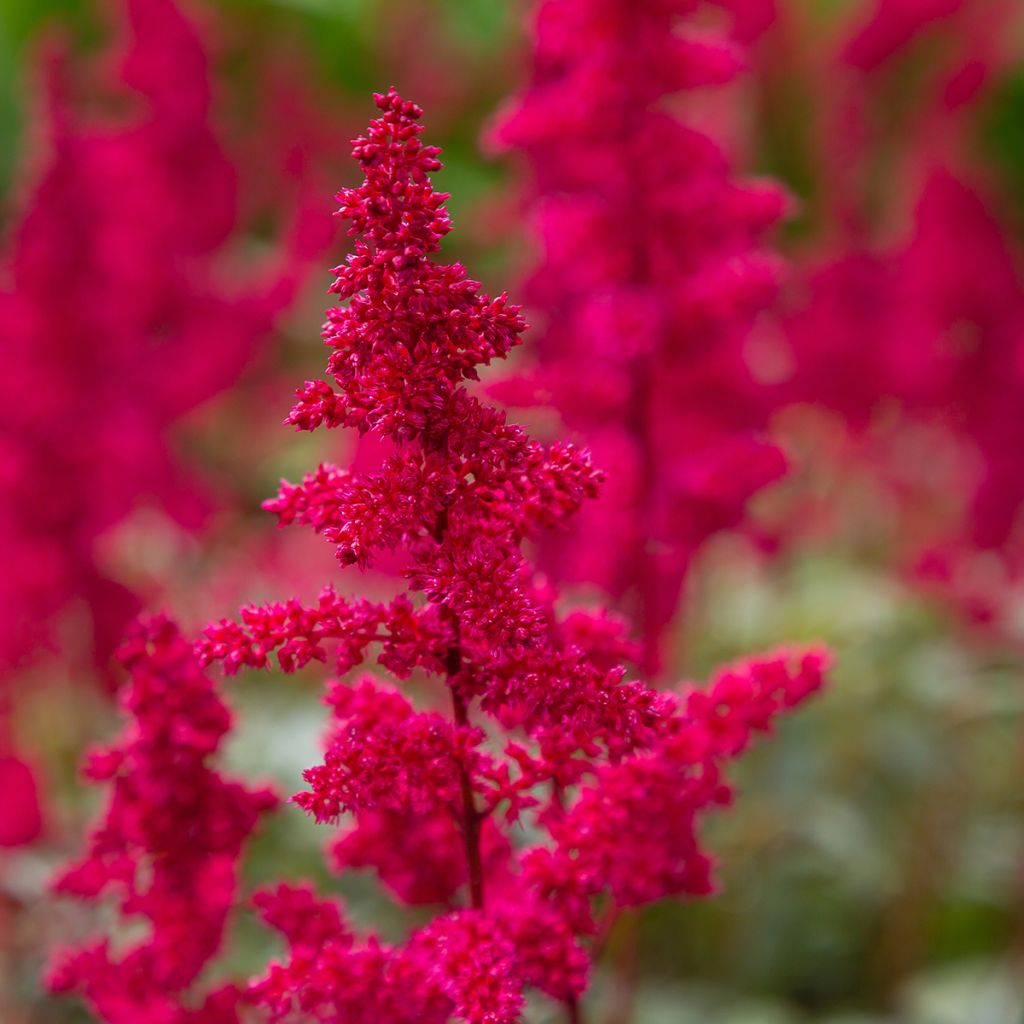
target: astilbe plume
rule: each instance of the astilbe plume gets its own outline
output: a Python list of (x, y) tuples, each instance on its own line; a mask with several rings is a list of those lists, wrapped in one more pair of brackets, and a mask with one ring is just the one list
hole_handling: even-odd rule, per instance
[(420, 109), (392, 92), (375, 97), (380, 115), (353, 145), (365, 182), (337, 195), (355, 243), (332, 288), (346, 304), (331, 309), (324, 330), (331, 382), (306, 382), (286, 421), (302, 429), (347, 425), (386, 441), (380, 472), (358, 474), (325, 465), (266, 504), (283, 522), (309, 525), (334, 545), (341, 566), (368, 566), (380, 553), (400, 549), (410, 590), (387, 603), (344, 599), (329, 587), (312, 606), (293, 601), (243, 609), (240, 620), (209, 625), (195, 648), (203, 663), (220, 662), (228, 673), (276, 664), (287, 674), (318, 661), (339, 677), (371, 656), (397, 679), (438, 680), (424, 706), (372, 676), (327, 684), (331, 722), (323, 762), (305, 771), (306, 788), (293, 801), (322, 824), (345, 823), (329, 854), (336, 868), (371, 868), (400, 902), (437, 905), (438, 915), (397, 944), (354, 932), (338, 903), (320, 900), (308, 886), (285, 883), (257, 894), (259, 912), (286, 939), (290, 952), (247, 988), (247, 999), (274, 1021), (508, 1023), (520, 1019), (525, 989), (534, 988), (563, 1004), (574, 1020), (587, 979), (597, 911), (710, 890), (710, 861), (698, 843), (697, 826), (704, 811), (728, 798), (721, 767), (780, 714), (821, 685), (822, 652), (781, 652), (723, 673), (707, 691), (664, 692), (625, 677), (622, 661), (633, 649), (620, 622), (605, 614), (557, 612), (554, 595), (523, 557), (522, 542), (571, 515), (601, 481), (586, 455), (567, 445), (542, 446), (469, 391), (479, 366), (507, 355), (526, 326), (517, 306), (485, 295), (459, 264), (441, 265), (432, 258), (450, 227), (444, 199), (430, 184), (440, 151), (421, 142)]
[[(701, 0), (543, 0), (536, 6), (532, 82), (494, 129), (495, 142), (524, 152), (532, 172), (541, 260), (528, 284), (527, 297), (545, 324), (532, 368), (496, 388), (496, 394), (515, 405), (552, 405), (617, 482), (601, 502), (585, 511), (568, 542), (560, 538), (547, 566), (562, 579), (595, 582), (625, 601), (642, 641), (644, 666), (652, 672), (662, 667), (664, 638), (694, 555), (710, 536), (743, 523), (751, 497), (784, 471), (782, 453), (765, 437), (769, 392), (755, 383), (744, 348), (754, 318), (775, 293), (780, 266), (764, 244), (765, 230), (784, 212), (784, 196), (772, 183), (736, 179), (721, 147), (677, 110), (675, 95), (728, 82), (742, 66), (742, 51), (724, 35), (692, 24), (707, 5)], [(736, 14), (757, 21), (757, 10)]]
[[(904, 524), (894, 546), (916, 579), (934, 585), (974, 621), (1007, 625), (1009, 600), (1024, 571), (1019, 522), (1024, 497), (1016, 455), (1024, 428), (1024, 284), (1013, 239), (999, 220), (997, 192), (971, 154), (971, 120), (1006, 58), (1004, 39), (1021, 18), (1017, 5), (956, 0), (884, 0), (842, 42), (827, 73), (824, 151), (828, 173), (825, 238), (802, 266), (802, 297), (786, 324), (794, 368), (789, 396), (837, 412), (850, 433), (852, 457), (870, 465)], [(893, 108), (893, 71), (928, 45), (930, 56), (902, 119), (879, 117), (879, 111)], [(922, 445), (945, 454), (942, 459), (916, 457)]]
[(128, 723), (116, 744), (90, 754), (84, 771), (91, 781), (111, 787), (101, 823), (91, 831), (85, 856), (57, 879), (56, 890), (92, 902), (112, 898), (126, 923), (140, 919), (148, 925), (148, 936), (122, 948), (105, 937), (60, 954), (49, 981), (56, 991), (80, 991), (100, 1018), (110, 1024), (134, 1024), (142, 1019), (163, 1024), (224, 1024), (236, 1020), (237, 991), (228, 986), (193, 1002), (195, 980), (220, 946), (227, 918), (235, 902), (237, 863), (242, 846), (260, 820), (278, 801), (269, 789), (251, 789), (222, 775), (211, 765), (231, 725), (231, 714), (198, 664), (192, 646), (172, 621), (160, 616), (138, 626), (120, 651), (120, 660), (131, 675), (120, 702)]

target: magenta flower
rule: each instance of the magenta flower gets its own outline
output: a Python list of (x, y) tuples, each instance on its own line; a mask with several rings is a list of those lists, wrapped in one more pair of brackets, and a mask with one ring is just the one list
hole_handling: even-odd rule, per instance
[[(616, 484), (581, 516), (568, 541), (562, 538), (549, 550), (548, 565), (562, 579), (597, 583), (625, 604), (641, 638), (644, 670), (657, 673), (663, 665), (663, 641), (692, 558), (711, 535), (743, 523), (750, 498), (783, 471), (783, 456), (765, 437), (769, 393), (754, 381), (744, 347), (753, 319), (775, 293), (779, 263), (763, 246), (765, 231), (783, 212), (784, 199), (775, 185), (734, 179), (727, 158), (710, 138), (668, 109), (667, 96), (729, 81), (742, 65), (741, 53), (723, 37), (694, 29), (684, 19), (703, 4), (657, 0), (544, 0), (536, 6), (532, 81), (494, 131), (497, 143), (526, 153), (536, 191), (535, 212), (542, 257), (528, 284), (528, 299), (545, 324), (530, 371), (496, 390), (514, 405), (553, 405), (570, 429), (584, 439)], [(772, 12), (742, 10), (744, 34)]]
[(54, 643), (57, 621), (73, 602), (81, 601), (89, 614), (92, 641), (82, 644), (102, 672), (141, 598), (107, 574), (96, 546), (101, 537), (142, 504), (152, 503), (189, 530), (197, 527), (216, 503), (213, 486), (177, 453), (171, 432), (189, 412), (234, 383), (264, 344), (305, 273), (310, 238), (298, 231), (259, 273), (240, 281), (230, 266), (239, 230), (237, 172), (221, 145), (212, 122), (207, 60), (195, 29), (171, 0), (123, 0), (125, 43), (112, 77), (112, 98), (131, 101), (129, 117), (87, 115), (79, 109), (66, 60), (54, 55), (47, 65), (46, 162), (10, 243), (0, 304), (6, 369), (0, 381), (0, 520), (5, 571), (0, 582), (0, 670), (10, 670)]
[[(897, 517), (893, 548), (898, 565), (953, 604), (968, 620), (1013, 631), (1013, 602), (1024, 577), (1024, 554), (1016, 528), (1024, 501), (1018, 453), (1024, 433), (1021, 339), (1024, 335), (1024, 283), (1015, 242), (998, 215), (998, 193), (973, 157), (970, 115), (1007, 58), (1009, 30), (1019, 22), (1019, 8), (957, 0), (883, 0), (855, 28), (834, 58), (829, 80), (845, 83), (828, 91), (823, 151), (829, 161), (826, 239), (804, 268), (802, 294), (784, 325), (794, 360), (788, 397), (831, 410), (847, 428), (850, 455), (872, 471)], [(924, 67), (909, 120), (883, 139), (876, 110), (891, 107), (892, 68), (930, 41), (937, 56)], [(880, 217), (873, 179), (880, 168), (887, 185)]]

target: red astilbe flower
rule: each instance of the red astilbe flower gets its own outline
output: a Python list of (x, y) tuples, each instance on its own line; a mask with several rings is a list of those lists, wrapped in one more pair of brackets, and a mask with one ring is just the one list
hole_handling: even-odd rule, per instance
[(196, 660), (191, 646), (171, 621), (159, 617), (138, 626), (119, 654), (131, 678), (120, 699), (128, 722), (118, 742), (89, 756), (85, 769), (88, 779), (111, 788), (101, 822), (91, 833), (84, 858), (59, 876), (56, 890), (91, 902), (112, 896), (125, 921), (143, 920), (150, 927), (148, 936), (121, 949), (102, 938), (60, 954), (49, 981), (56, 991), (78, 991), (107, 1024), (129, 1024), (144, 1019), (169, 1024), (227, 1024), (236, 1020), (237, 993), (229, 988), (212, 993), (202, 1005), (194, 1000), (193, 983), (221, 945), (227, 917), (235, 901), (237, 862), (241, 849), (262, 816), (276, 805), (276, 797), (268, 789), (251, 789), (220, 774), (211, 764), (231, 726), (231, 714)]
[[(425, 706), (373, 679), (329, 681), (331, 721), (322, 762), (304, 772), (308, 789), (292, 799), (319, 822), (345, 821), (330, 855), (336, 868), (372, 869), (398, 901), (438, 905), (440, 913), (398, 945), (353, 932), (338, 904), (319, 902), (308, 888), (283, 887), (257, 897), (262, 914), (289, 941), (289, 954), (249, 987), (247, 998), (275, 1021), (513, 1024), (529, 987), (558, 1000), (576, 1020), (588, 973), (592, 902), (631, 903), (708, 888), (708, 859), (698, 848), (695, 825), (703, 808), (726, 793), (719, 766), (780, 711), (804, 699), (820, 683), (820, 654), (781, 656), (724, 675), (707, 695), (668, 693), (627, 677), (621, 661), (635, 651), (621, 622), (606, 613), (558, 614), (555, 595), (521, 554), (523, 542), (572, 515), (601, 481), (586, 455), (567, 445), (542, 446), (469, 391), (479, 366), (508, 353), (525, 327), (517, 306), (486, 296), (460, 265), (440, 266), (432, 259), (450, 226), (442, 195), (430, 183), (440, 152), (420, 141), (420, 109), (392, 92), (375, 97), (380, 115), (353, 147), (366, 179), (338, 196), (355, 251), (335, 273), (343, 306), (331, 311), (324, 333), (332, 382), (306, 382), (287, 421), (299, 428), (348, 425), (383, 439), (382, 466), (363, 474), (323, 465), (299, 485), (285, 484), (269, 506), (283, 524), (308, 525), (335, 547), (342, 567), (365, 567), (381, 552), (401, 551), (409, 591), (386, 604), (343, 598), (328, 587), (314, 607), (293, 601), (243, 609), (241, 620), (211, 624), (195, 646), (203, 663), (221, 661), (227, 673), (269, 666), (272, 654), (286, 674), (320, 661), (341, 675), (376, 653), (377, 663), (401, 680), (414, 676)], [(611, 850), (623, 834), (600, 830), (590, 843), (585, 828), (599, 806), (609, 806), (617, 822), (651, 809), (659, 820), (642, 831), (635, 857), (655, 857), (657, 867), (642, 893), (625, 887)], [(680, 885), (678, 865), (699, 861), (704, 885)], [(640, 777), (649, 765), (672, 783), (647, 792)], [(551, 841), (525, 848), (521, 837), (538, 831)]]
[(532, 370), (497, 387), (496, 394), (516, 405), (552, 405), (616, 481), (602, 502), (585, 511), (568, 544), (562, 539), (550, 553), (549, 566), (563, 579), (597, 583), (627, 603), (642, 639), (645, 670), (661, 668), (663, 635), (676, 610), (681, 586), (694, 555), (709, 536), (742, 523), (750, 497), (783, 472), (782, 454), (764, 438), (768, 394), (753, 379), (743, 348), (753, 319), (775, 292), (779, 263), (763, 247), (764, 230), (780, 216), (785, 202), (773, 184), (734, 179), (726, 156), (711, 139), (667, 108), (668, 96), (729, 81), (741, 67), (741, 54), (730, 41), (679, 23), (703, 6), (702, 0), (542, 0), (536, 8), (532, 82), (494, 131), (497, 144), (525, 152), (534, 181), (536, 217), (542, 257), (528, 284), (528, 300), (545, 319)]

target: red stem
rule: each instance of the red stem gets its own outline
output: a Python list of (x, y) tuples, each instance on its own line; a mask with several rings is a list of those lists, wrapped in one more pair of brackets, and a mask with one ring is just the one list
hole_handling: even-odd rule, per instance
[[(463, 812), (462, 830), (466, 851), (471, 900), (473, 909), (482, 909), (484, 905), (484, 885), (480, 846), (481, 814), (476, 805), (470, 777), (464, 765), (460, 763), (459, 772)], [(461, 668), (461, 647), (457, 644), (449, 648), (447, 663), (448, 684), (452, 697), (454, 718), (457, 725), (464, 726), (468, 724), (467, 707), (457, 687), (456, 677)]]
[[(462, 831), (465, 845), (472, 907), (479, 910), (484, 907), (484, 883), (480, 849), (480, 831), (482, 816), (475, 803), (471, 780), (464, 764), (460, 762), (459, 767), (460, 788), (462, 801)], [(468, 725), (468, 713), (466, 705), (459, 691), (457, 678), (462, 668), (462, 656), (459, 619), (453, 614), (453, 639), (446, 658), (446, 669), (447, 681), (452, 698), (454, 720), (459, 727)], [(443, 545), (450, 521), (450, 509), (446, 505), (439, 513), (433, 532), (434, 539), (439, 545)]]

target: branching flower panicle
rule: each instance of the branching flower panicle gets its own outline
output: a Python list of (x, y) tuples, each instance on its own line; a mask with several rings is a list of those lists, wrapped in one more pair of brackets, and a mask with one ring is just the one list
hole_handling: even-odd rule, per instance
[[(292, 800), (319, 823), (341, 826), (328, 855), (337, 869), (369, 868), (400, 903), (436, 905), (436, 915), (398, 944), (353, 929), (339, 903), (321, 899), (307, 886), (286, 882), (255, 897), (259, 912), (288, 942), (287, 954), (246, 987), (244, 998), (271, 1021), (509, 1024), (519, 1020), (528, 988), (560, 1002), (575, 1021), (588, 977), (597, 905), (623, 906), (710, 890), (709, 861), (696, 836), (703, 811), (728, 797), (722, 768), (780, 714), (819, 687), (824, 654), (788, 651), (723, 673), (708, 691), (663, 691), (628, 677), (621, 661), (633, 649), (622, 624), (604, 612), (561, 614), (552, 591), (523, 555), (524, 541), (563, 521), (597, 493), (601, 478), (587, 455), (567, 445), (542, 446), (471, 392), (478, 367), (508, 354), (527, 325), (507, 297), (489, 298), (459, 264), (443, 265), (433, 259), (451, 223), (429, 175), (440, 168), (437, 149), (421, 143), (420, 109), (392, 91), (375, 97), (380, 113), (353, 148), (366, 180), (338, 196), (355, 251), (334, 273), (342, 305), (331, 310), (325, 330), (330, 382), (306, 382), (287, 421), (299, 429), (344, 425), (381, 436), (389, 444), (377, 472), (356, 473), (325, 465), (268, 503), (283, 525), (308, 525), (335, 547), (342, 567), (367, 566), (383, 551), (402, 550), (408, 589), (389, 603), (343, 598), (330, 587), (309, 607), (295, 600), (244, 609), (239, 620), (211, 624), (195, 647), (202, 664), (221, 663), (228, 674), (276, 665), (290, 675), (317, 661), (331, 670), (326, 699), (331, 719), (322, 761), (305, 771), (306, 789)], [(392, 676), (428, 684), (403, 692), (369, 675), (351, 683), (342, 676), (372, 658)]]

